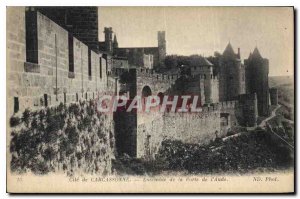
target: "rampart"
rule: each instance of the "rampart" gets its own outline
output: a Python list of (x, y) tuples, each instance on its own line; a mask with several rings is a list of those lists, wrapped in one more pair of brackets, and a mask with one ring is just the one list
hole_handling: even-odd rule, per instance
[[(168, 112), (163, 113), (153, 112), (141, 114), (137, 116), (137, 128), (136, 139), (137, 137), (136, 151), (137, 157), (151, 158), (155, 158), (155, 154), (156, 154), (162, 141), (166, 139), (176, 140), (180, 140), (186, 143), (191, 143), (206, 144), (218, 137), (224, 136), (227, 132), (226, 130), (231, 127), (231, 124), (236, 121), (234, 114), (237, 101), (230, 101), (228, 102), (223, 102), (219, 104), (213, 104), (208, 107), (202, 107), (202, 111), (198, 113), (190, 113)], [(230, 116), (230, 122), (224, 126), (221, 122), (221, 113), (228, 113)]]
[[(47, 129), (54, 135), (56, 133), (59, 135), (62, 131), (66, 133), (68, 128), (64, 125), (60, 126), (59, 129), (51, 130), (51, 128), (59, 128), (53, 124), (48, 122), (57, 122), (61, 124), (67, 124), (70, 120), (73, 126), (68, 127), (76, 130), (77, 134), (81, 143), (77, 142), (69, 145), (73, 147), (91, 147), (89, 155), (99, 155), (99, 149), (103, 155), (105, 150), (110, 151), (101, 158), (102, 163), (97, 164), (91, 163), (95, 167), (91, 169), (86, 168), (86, 172), (109, 173), (111, 168), (110, 161), (113, 155), (114, 139), (114, 125), (112, 116), (103, 115), (98, 117), (95, 112), (88, 111), (87, 102), (93, 99), (110, 89), (114, 89), (114, 81), (107, 77), (107, 59), (92, 50), (86, 45), (71, 35), (67, 31), (45, 16), (36, 11), (28, 11), (23, 7), (9, 7), (7, 10), (7, 31), (7, 123), (11, 128), (8, 128), (8, 137), (13, 136), (12, 132), (19, 131), (11, 126), (11, 121), (19, 121), (14, 125), (24, 126), (23, 122), (24, 116), (28, 115), (28, 124), (20, 133), (25, 132), (24, 137), (31, 140), (31, 136), (43, 136)], [(72, 104), (80, 105), (78, 112), (70, 114), (69, 109)], [(89, 127), (81, 129), (84, 118), (89, 121), (87, 125), (95, 124), (93, 130)], [(75, 149), (73, 149), (73, 154), (65, 154), (69, 160), (75, 157)], [(47, 128), (38, 131), (31, 129), (36, 127), (38, 121), (38, 127), (43, 127)], [(44, 143), (50, 149), (53, 143)], [(28, 48), (36, 43), (33, 50)], [(42, 143), (33, 143), (37, 146), (44, 144)], [(54, 158), (62, 157), (57, 153)], [(53, 111), (58, 109), (61, 111), (53, 113)], [(38, 132), (37, 134), (32, 135), (32, 132)], [(20, 156), (15, 156), (15, 158), (23, 158)], [(49, 119), (45, 118), (46, 112)], [(39, 114), (44, 116), (44, 121)], [(61, 143), (61, 148), (66, 144)], [(64, 119), (60, 119), (62, 114)], [(87, 136), (87, 132), (92, 133)], [(87, 144), (87, 139), (91, 144)], [(57, 164), (55, 168), (60, 167)], [(27, 12), (31, 12), (29, 16)], [(12, 115), (14, 119), (10, 119)], [(97, 147), (101, 144), (101, 148)], [(78, 168), (77, 164), (74, 168)], [(58, 108), (64, 105), (63, 108)], [(80, 114), (81, 119), (78, 119)], [(84, 142), (83, 146), (80, 145)], [(43, 151), (41, 153), (43, 157)]]
[[(37, 63), (28, 62), (25, 55), (31, 52), (26, 52), (26, 35), (25, 26), (26, 22), (25, 17), (26, 12), (24, 7), (15, 8), (8, 8), (8, 19), (10, 22), (7, 27), (7, 56), (8, 96), (8, 113), (11, 115), (26, 108), (38, 109), (42, 107), (58, 105), (60, 103), (69, 103), (92, 99), (104, 91), (107, 85), (106, 66), (106, 61), (102, 56), (89, 49), (86, 45), (74, 37), (70, 37), (67, 31), (39, 12), (35, 12), (37, 25), (36, 29), (37, 33), (36, 38), (38, 45), (37, 51), (38, 59)], [(70, 66), (70, 54), (74, 58), (72, 70)], [(73, 49), (73, 53), (69, 50)]]

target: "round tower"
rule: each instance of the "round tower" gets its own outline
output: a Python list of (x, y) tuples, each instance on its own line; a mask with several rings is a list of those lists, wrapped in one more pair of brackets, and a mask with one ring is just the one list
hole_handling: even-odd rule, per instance
[(246, 64), (246, 76), (247, 80), (246, 81), (247, 93), (251, 94), (256, 93), (257, 95), (258, 116), (267, 116), (270, 114), (269, 111), (269, 90), (268, 79), (269, 67), (269, 63), (268, 59), (263, 58), (260, 53), (257, 47), (256, 47), (253, 52), (249, 57), (244, 63)]
[(238, 53), (236, 54), (233, 49), (230, 43), (229, 43), (225, 49), (221, 57), (220, 62), (219, 83), (219, 97), (220, 101), (228, 101), (237, 99), (237, 96), (241, 94), (245, 93), (245, 85), (244, 68), (242, 64), (241, 65), (240, 55), (240, 51), (238, 48)]

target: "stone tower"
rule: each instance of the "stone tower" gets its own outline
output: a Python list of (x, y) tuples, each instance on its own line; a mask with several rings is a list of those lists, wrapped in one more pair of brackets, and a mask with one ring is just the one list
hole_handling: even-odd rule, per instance
[(165, 35), (165, 31), (158, 31), (158, 60), (160, 65), (163, 66), (164, 64), (164, 60), (166, 56), (166, 44)]
[(253, 52), (253, 53), (249, 55), (249, 58), (244, 61), (246, 68), (246, 92), (250, 94), (256, 93), (257, 95), (258, 111), (258, 115), (261, 116), (268, 116), (269, 114), (269, 92), (268, 79), (269, 67), (269, 63), (268, 59), (264, 59), (261, 55), (257, 47), (256, 47)]
[(112, 36), (113, 32), (111, 27), (106, 27), (104, 28), (105, 40), (105, 50), (110, 53), (114, 52), (113, 51), (113, 41)]
[(225, 49), (221, 57), (220, 61), (219, 82), (219, 100), (222, 101), (228, 101), (237, 99), (237, 96), (245, 93), (245, 72), (244, 67), (241, 62), (240, 55), (240, 51), (239, 49), (237, 54), (236, 54), (233, 49), (230, 43), (229, 43)]

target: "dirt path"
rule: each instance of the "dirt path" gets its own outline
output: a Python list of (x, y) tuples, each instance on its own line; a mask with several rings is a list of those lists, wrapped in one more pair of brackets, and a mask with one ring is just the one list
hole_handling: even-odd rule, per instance
[(264, 128), (266, 127), (266, 122), (270, 120), (271, 119), (276, 116), (276, 112), (281, 106), (282, 105), (278, 105), (272, 112), (270, 116), (262, 121), (259, 125), (259, 127)]

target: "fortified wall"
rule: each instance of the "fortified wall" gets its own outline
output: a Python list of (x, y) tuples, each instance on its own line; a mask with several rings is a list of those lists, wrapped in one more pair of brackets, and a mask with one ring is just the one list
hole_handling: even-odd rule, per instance
[(257, 125), (258, 112), (257, 99), (256, 93), (252, 94), (245, 94), (238, 96), (238, 102), (236, 112), (237, 121), (241, 126), (252, 127)]
[(237, 102), (235, 101), (228, 102), (224, 102), (219, 104), (214, 104), (210, 107), (202, 107), (202, 112), (194, 113), (165, 112), (165, 113), (154, 112), (139, 114), (137, 124), (137, 134), (136, 157), (155, 158), (155, 154), (157, 153), (162, 141), (167, 139), (176, 140), (180, 140), (186, 143), (202, 144), (206, 144), (218, 138), (225, 136), (228, 130), (232, 125), (236, 125), (235, 110)]
[(206, 104), (217, 103), (219, 102), (219, 81), (217, 77), (218, 76), (214, 76), (210, 75), (209, 76), (203, 75), (197, 75), (189, 78), (187, 84), (186, 94), (199, 95), (200, 93), (201, 103), (202, 105)]
[[(29, 51), (26, 47), (26, 43), (28, 35), (25, 30), (26, 23), (25, 18), (25, 7), (17, 7), (7, 9), (9, 25), (7, 23), (7, 72), (9, 88), (8, 89), (8, 112), (10, 116), (15, 112), (21, 111), (28, 107), (37, 108), (65, 103), (77, 102), (80, 100), (87, 100), (95, 98), (98, 94), (104, 91), (107, 85), (106, 66), (106, 61), (101, 55), (91, 50), (83, 43), (74, 37), (69, 37), (68, 32), (45, 16), (36, 11), (32, 14), (36, 15), (37, 32), (35, 40), (37, 41), (37, 48), (35, 52)], [(28, 61), (28, 53), (37, 53), (36, 63)], [(71, 62), (72, 58), (73, 64)]]
[(178, 79), (179, 75), (168, 75), (157, 73), (155, 73), (153, 69), (149, 69), (139, 68), (141, 69), (137, 69), (136, 79), (137, 95), (142, 96), (142, 91), (145, 86), (150, 86), (152, 95), (157, 95), (160, 93), (164, 93), (174, 85), (176, 80)]
[[(35, 10), (29, 10), (23, 7), (9, 7), (7, 10), (7, 94), (7, 111), (8, 121), (11, 116), (15, 118), (22, 118), (29, 108), (35, 115), (40, 111), (50, 111), (57, 108), (59, 104), (63, 104), (68, 107), (84, 101), (87, 102), (97, 98), (97, 96), (115, 88), (115, 82), (107, 74), (108, 65), (104, 55), (93, 51), (87, 45), (71, 35), (68, 31), (58, 25), (47, 17)], [(94, 117), (96, 123), (100, 121), (103, 126), (101, 132), (108, 136), (113, 140), (114, 132), (113, 118), (109, 115), (103, 115), (96, 118), (96, 112), (89, 117)], [(107, 162), (113, 157), (113, 150), (109, 150), (114, 146), (105, 142), (104, 147), (110, 151)], [(81, 121), (74, 120), (74, 125), (78, 126)], [(82, 106), (83, 113), (87, 113), (86, 106)], [(8, 128), (9, 134), (15, 129)], [(60, 115), (53, 115), (55, 120)], [(47, 126), (42, 119), (40, 122)], [(30, 125), (26, 128), (31, 129)], [(66, 123), (67, 117), (64, 121)]]
[(270, 101), (271, 105), (273, 105), (277, 106), (278, 104), (278, 89), (276, 88), (271, 88), (269, 89), (270, 97)]
[[(205, 144), (219, 137), (225, 136), (229, 129), (233, 126), (238, 125), (236, 114), (237, 101), (227, 101), (218, 103), (209, 103), (202, 107), (202, 112), (198, 113), (170, 113), (172, 112), (161, 113), (157, 110), (153, 110), (148, 113), (139, 112), (133, 113), (119, 112), (115, 114), (116, 130), (117, 142), (118, 154), (126, 153), (134, 157), (150, 159), (155, 158), (155, 154), (157, 153), (162, 141), (166, 139), (181, 140), (187, 143), (194, 143)], [(168, 93), (179, 77), (178, 75), (170, 75), (156, 74), (153, 70), (142, 68), (134, 69), (136, 77), (136, 95), (144, 97), (151, 95), (161, 96), (168, 95)], [(206, 90), (203, 86), (201, 96), (215, 96), (212, 98), (218, 98), (218, 88), (213, 95), (213, 87), (218, 87), (218, 79), (208, 77), (198, 76), (196, 83), (195, 88), (200, 88), (199, 84), (203, 83), (209, 79), (211, 88)], [(133, 71), (126, 69), (116, 69), (114, 72), (116, 76), (121, 76), (127, 71)], [(118, 90), (129, 90), (131, 86), (118, 84)], [(129, 96), (136, 96), (131, 94)], [(196, 94), (200, 93), (195, 91)]]

